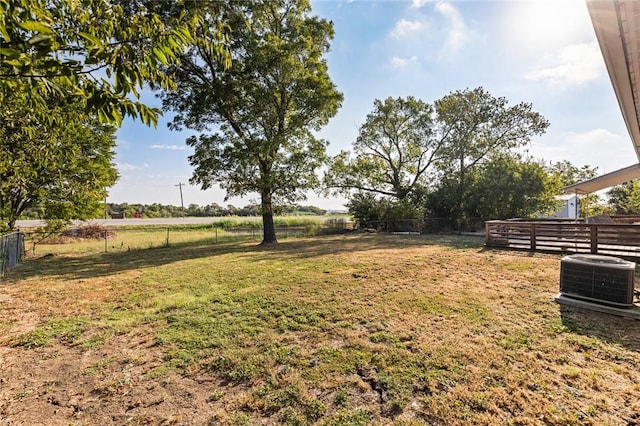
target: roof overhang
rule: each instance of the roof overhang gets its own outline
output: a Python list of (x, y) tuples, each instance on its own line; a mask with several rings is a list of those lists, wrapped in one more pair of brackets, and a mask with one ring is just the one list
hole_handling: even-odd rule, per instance
[(640, 163), (582, 182), (564, 187), (563, 192), (567, 193), (584, 194), (588, 194), (607, 188), (635, 179), (640, 177)]
[(621, 111), (638, 158), (640, 161), (640, 96), (640, 2), (619, 0), (587, 0), (586, 2), (595, 32)]
[[(597, 39), (629, 134), (638, 160), (640, 160), (640, 19), (640, 2), (620, 0), (585, 0)], [(588, 180), (562, 188), (565, 193), (588, 194), (640, 177), (640, 163)]]

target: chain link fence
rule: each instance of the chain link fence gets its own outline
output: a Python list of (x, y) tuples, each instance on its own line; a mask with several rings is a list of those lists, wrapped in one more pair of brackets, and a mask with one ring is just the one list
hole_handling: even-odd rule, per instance
[(360, 230), (371, 232), (406, 233), (413, 234), (433, 234), (453, 232), (479, 232), (484, 231), (484, 221), (480, 218), (470, 218), (460, 224), (453, 224), (451, 220), (447, 218), (425, 218), (423, 219), (393, 220), (363, 221), (357, 225)]
[(4, 277), (5, 273), (9, 270), (15, 268), (22, 259), (24, 252), (25, 235), (21, 232), (16, 232), (0, 236), (0, 277)]
[[(21, 233), (20, 248), (9, 252), (13, 253), (11, 264), (17, 263), (14, 259), (18, 253), (22, 256), (26, 244), (29, 257), (52, 254), (114, 252), (153, 248), (169, 247), (200, 242), (215, 244), (243, 240), (258, 241), (262, 238), (263, 230), (259, 222), (255, 226), (207, 227), (172, 226), (134, 227), (136, 226), (108, 227), (95, 225), (70, 228), (59, 234), (52, 234), (38, 230)], [(300, 225), (276, 225), (276, 234), (278, 239), (340, 233), (363, 232), (406, 234), (436, 234), (456, 232), (475, 232), (484, 231), (484, 222), (479, 219), (471, 220), (456, 229), (448, 218), (429, 218), (413, 220), (396, 220), (370, 221), (357, 224), (348, 219), (338, 218), (319, 223)]]
[[(262, 225), (256, 222), (255, 226), (208, 227), (170, 226), (136, 227), (137, 226), (107, 227), (96, 225), (69, 228), (60, 233), (54, 234), (40, 230), (26, 231), (26, 244), (29, 258), (49, 254), (114, 252), (141, 249), (167, 247), (200, 241), (213, 244), (237, 241), (259, 241), (263, 236)], [(353, 231), (354, 227), (351, 221), (340, 219), (331, 219), (324, 223), (300, 225), (275, 225), (277, 238), (282, 239)]]

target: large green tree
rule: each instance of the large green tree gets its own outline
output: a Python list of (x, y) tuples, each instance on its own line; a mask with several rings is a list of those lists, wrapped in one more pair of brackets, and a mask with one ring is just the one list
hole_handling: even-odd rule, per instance
[(481, 87), (471, 90), (467, 89), (453, 92), (436, 101), (435, 107), (440, 134), (444, 135), (446, 153), (438, 163), (441, 178), (446, 182), (452, 197), (451, 218), (459, 226), (466, 221), (469, 208), (465, 205), (469, 199), (469, 189), (472, 182), (474, 169), (493, 155), (504, 154), (527, 145), (533, 136), (543, 134), (549, 124), (543, 116), (532, 110), (532, 105), (523, 102), (510, 107), (506, 98), (493, 96)]
[(432, 167), (443, 156), (444, 136), (436, 133), (432, 106), (416, 98), (410, 96), (406, 98), (388, 98), (383, 101), (375, 100), (373, 110), (360, 128), (359, 135), (353, 145), (353, 159), (350, 152), (343, 151), (332, 159), (330, 168), (325, 175), (324, 183), (330, 190), (347, 195), (353, 190), (369, 192), (389, 196), (401, 201), (429, 185), (428, 174)]
[(163, 107), (176, 113), (171, 128), (178, 129), (185, 127), (202, 133), (189, 138), (186, 142), (196, 150), (189, 160), (195, 169), (191, 181), (206, 189), (218, 183), (229, 196), (242, 196), (256, 191), (260, 196), (264, 228), (263, 245), (277, 242), (273, 220), (274, 206), (304, 199), (306, 190), (317, 186), (318, 180), (315, 170), (325, 161), (326, 142), (315, 137), (311, 131), (321, 129), (338, 110), (343, 98), (330, 79), (323, 56), (329, 49), (329, 43), (333, 36), (333, 28), (330, 22), (311, 15), (311, 8), (308, 0), (263, 0), (250, 2), (229, 2), (220, 12), (207, 14), (217, 23), (221, 18), (232, 27), (229, 44), (233, 64), (228, 69), (208, 46), (197, 41), (181, 59), (182, 66), (170, 68), (178, 84), (176, 89), (162, 93)]
[(640, 180), (636, 179), (617, 185), (610, 189), (607, 193), (609, 204), (616, 215), (636, 215), (640, 214)]
[[(93, 218), (102, 208), (106, 189), (114, 184), (117, 178), (117, 173), (113, 163), (115, 140), (115, 126), (100, 124), (95, 116), (87, 113), (77, 104), (68, 105), (55, 100), (48, 100), (48, 108), (60, 118), (53, 123), (46, 120), (38, 121), (28, 113), (30, 105), (23, 100), (14, 99), (4, 106), (0, 113), (0, 198), (0, 218), (5, 228), (13, 229), (16, 219), (27, 209), (38, 207), (47, 218), (64, 220)], [(29, 126), (34, 130), (33, 135), (25, 135), (21, 126)], [(12, 116), (7, 120), (3, 119), (8, 116)]]
[(569, 161), (565, 160), (564, 161), (552, 162), (548, 167), (549, 172), (556, 176), (559, 180), (561, 186), (567, 186), (594, 178), (597, 174), (597, 167), (586, 165), (580, 167), (576, 166)]
[(454, 226), (461, 226), (470, 216), (478, 213), (473, 201), (475, 194), (473, 189), (480, 167), (490, 159), (512, 154), (529, 143), (533, 136), (544, 133), (549, 123), (526, 102), (510, 106), (505, 98), (495, 97), (481, 87), (453, 92), (436, 101), (434, 107), (412, 97), (375, 101), (374, 110), (367, 118), (354, 145), (355, 158), (351, 160), (345, 151), (335, 158), (325, 181), (328, 186), (342, 190), (356, 190), (376, 193), (402, 201), (420, 203), (426, 198), (428, 202), (426, 211), (438, 215), (446, 215)]
[(479, 168), (473, 187), (473, 201), (477, 215), (485, 220), (496, 219), (504, 219), (520, 217), (533, 217), (555, 211), (558, 203), (555, 199), (557, 192), (557, 183), (553, 176), (549, 174), (545, 166), (539, 162), (528, 159), (522, 159), (515, 155), (498, 155), (492, 157)]
[[(164, 88), (176, 88), (172, 78), (163, 71), (163, 66), (175, 63), (190, 42), (202, 19), (198, 2), (183, 0), (175, 2), (156, 2), (148, 0), (0, 0), (0, 103), (4, 104), (7, 98), (17, 97), (32, 108), (24, 113), (54, 122), (58, 118), (46, 109), (51, 96), (63, 97), (82, 104), (85, 109), (95, 112), (100, 121), (119, 124), (125, 115), (140, 118), (144, 123), (155, 124), (160, 110), (148, 107), (138, 100), (140, 90), (147, 84)], [(225, 54), (225, 33), (229, 28), (219, 21), (207, 27), (214, 36), (210, 37), (211, 48), (222, 62), (228, 64), (229, 58)], [(181, 13), (161, 13), (168, 8), (161, 3), (170, 4)]]

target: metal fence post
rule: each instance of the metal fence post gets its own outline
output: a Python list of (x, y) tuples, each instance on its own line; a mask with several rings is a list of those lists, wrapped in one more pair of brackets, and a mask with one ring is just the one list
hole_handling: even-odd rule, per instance
[(18, 231), (17, 235), (16, 254), (16, 258), (19, 263), (22, 259), (22, 256), (24, 252), (24, 235), (22, 232)]
[(6, 266), (7, 262), (6, 255), (6, 246), (7, 238), (4, 236), (0, 238), (0, 277), (3, 277), (6, 271)]

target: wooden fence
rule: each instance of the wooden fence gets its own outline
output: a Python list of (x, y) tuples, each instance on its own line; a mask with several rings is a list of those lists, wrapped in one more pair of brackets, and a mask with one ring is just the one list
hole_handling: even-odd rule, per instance
[(580, 222), (556, 221), (486, 221), (485, 226), (485, 246), (490, 247), (498, 247), (539, 251), (574, 253), (589, 253), (615, 256), (633, 260), (640, 260), (640, 225), (618, 223), (614, 224), (592, 224)]

